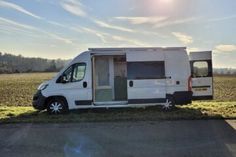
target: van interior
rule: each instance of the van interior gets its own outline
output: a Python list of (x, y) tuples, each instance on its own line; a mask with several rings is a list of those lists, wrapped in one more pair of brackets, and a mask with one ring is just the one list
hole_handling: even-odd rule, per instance
[(93, 87), (94, 85), (93, 92), (93, 96), (95, 104), (97, 105), (106, 103), (107, 104), (114, 104), (127, 103), (127, 67), (126, 56), (124, 55), (117, 55), (113, 56), (109, 55), (101, 55), (97, 56), (93, 56)]

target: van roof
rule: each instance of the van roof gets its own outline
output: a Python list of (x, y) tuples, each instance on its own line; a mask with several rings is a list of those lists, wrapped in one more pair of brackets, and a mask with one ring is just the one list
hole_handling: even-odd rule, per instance
[(137, 51), (152, 50), (186, 50), (186, 47), (125, 47), (123, 48), (88, 48), (89, 51), (119, 51), (132, 50), (130, 51), (134, 50)]

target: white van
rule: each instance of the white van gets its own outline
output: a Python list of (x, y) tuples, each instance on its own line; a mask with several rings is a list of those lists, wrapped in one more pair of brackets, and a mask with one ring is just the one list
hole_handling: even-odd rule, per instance
[(103, 107), (107, 108), (114, 107), (141, 107), (155, 105), (162, 105), (164, 109), (168, 109), (172, 106), (191, 103), (192, 99), (212, 99), (213, 97), (211, 52), (195, 52), (188, 55), (185, 47), (169, 47), (165, 48), (155, 47), (147, 48), (91, 48), (87, 51), (80, 54), (75, 58), (51, 80), (43, 83), (38, 87), (38, 91), (33, 98), (33, 105), (35, 109), (42, 110), (47, 109), (49, 113), (56, 114), (65, 112), (71, 109), (94, 108), (98, 108)]

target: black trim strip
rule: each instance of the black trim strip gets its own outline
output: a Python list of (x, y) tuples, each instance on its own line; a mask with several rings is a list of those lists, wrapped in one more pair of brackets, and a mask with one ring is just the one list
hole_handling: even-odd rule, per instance
[(213, 100), (213, 96), (211, 95), (207, 95), (209, 96), (192, 96), (192, 100)]
[(192, 91), (176, 91), (178, 92), (174, 92), (173, 97), (174, 99), (174, 103), (177, 105), (183, 105), (191, 103), (192, 99)]
[(162, 103), (166, 102), (166, 98), (155, 98), (151, 99), (128, 99), (128, 104), (135, 104), (150, 103)]
[(163, 79), (167, 79), (167, 77), (161, 77), (157, 78), (159, 77), (152, 78), (138, 77), (133, 79), (127, 79), (130, 80), (152, 80)]
[(76, 100), (75, 103), (77, 105), (92, 105), (92, 100)]
[(207, 85), (209, 86), (192, 86), (192, 88), (210, 88), (212, 86)]

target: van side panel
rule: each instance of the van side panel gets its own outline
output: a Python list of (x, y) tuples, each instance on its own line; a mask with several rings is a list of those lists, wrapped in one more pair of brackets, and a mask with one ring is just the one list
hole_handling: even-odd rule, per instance
[(184, 51), (168, 51), (166, 52), (165, 53), (165, 65), (167, 81), (167, 93), (172, 94), (177, 91), (187, 91), (188, 89), (188, 79), (191, 74), (190, 71), (190, 66), (187, 53)]
[(135, 103), (157, 103), (166, 99), (166, 85), (165, 76), (159, 77), (155, 74), (160, 70), (156, 69), (158, 65), (164, 69), (164, 55), (162, 51), (161, 50), (155, 51), (140, 51), (136, 50), (132, 51), (127, 51), (126, 53), (127, 67), (127, 77), (128, 99), (128, 103), (132, 104)]
[(177, 104), (186, 104), (191, 103), (192, 93), (191, 91), (188, 91), (188, 81), (191, 74), (190, 69), (190, 65), (187, 53), (184, 49), (176, 51), (171, 51), (169, 50), (164, 52), (165, 56), (165, 60), (166, 78), (166, 84), (167, 96), (171, 96), (174, 97), (176, 105)]

